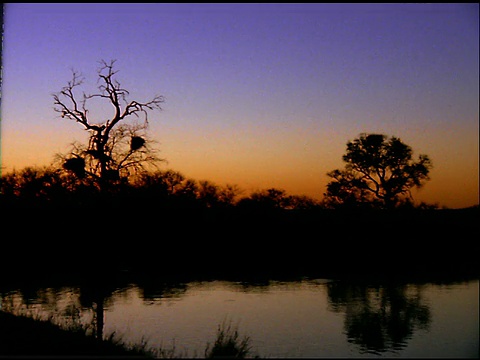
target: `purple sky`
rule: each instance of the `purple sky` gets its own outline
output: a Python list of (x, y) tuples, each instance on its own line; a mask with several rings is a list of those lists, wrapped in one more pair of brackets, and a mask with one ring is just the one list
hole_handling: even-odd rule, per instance
[[(169, 162), (165, 166), (197, 180), (207, 179), (220, 184), (236, 184), (248, 191), (273, 187), (281, 188), (292, 194), (304, 194), (320, 199), (325, 190), (327, 171), (343, 167), (341, 159), (347, 142), (363, 132), (378, 132), (399, 137), (414, 149), (414, 155), (428, 154), (433, 161), (432, 180), (416, 195), (417, 199), (451, 207), (469, 206), (478, 203), (479, 33), (479, 4), (94, 4), (5, 4), (4, 21), (2, 106), (2, 165), (5, 171), (29, 165), (49, 164), (56, 152), (65, 152), (72, 141), (86, 138), (82, 126), (59, 119), (53, 109), (52, 93), (57, 92), (71, 79), (71, 68), (80, 71), (86, 77), (85, 90), (95, 89), (98, 60), (117, 59), (118, 79), (135, 100), (147, 100), (158, 94), (166, 96), (164, 111), (152, 114), (150, 133), (160, 144), (162, 155)], [(112, 116), (108, 107), (95, 114), (100, 121)]]

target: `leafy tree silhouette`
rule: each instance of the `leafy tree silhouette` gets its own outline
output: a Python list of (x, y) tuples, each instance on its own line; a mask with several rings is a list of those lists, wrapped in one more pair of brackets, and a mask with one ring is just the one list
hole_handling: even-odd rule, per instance
[(211, 208), (225, 208), (233, 206), (237, 197), (241, 192), (241, 191), (237, 186), (233, 185), (220, 186), (208, 180), (198, 181), (197, 199), (206, 207)]
[[(108, 63), (102, 59), (98, 72), (99, 82), (98, 93), (90, 94), (83, 93), (80, 98), (76, 92), (77, 88), (82, 85), (84, 78), (74, 70), (72, 79), (59, 93), (53, 94), (54, 104), (54, 110), (63, 118), (80, 123), (89, 134), (88, 144), (73, 143), (71, 152), (66, 155), (59, 155), (64, 169), (74, 174), (81, 179), (88, 177), (93, 178), (102, 190), (107, 189), (110, 185), (124, 181), (145, 168), (148, 164), (153, 165), (162, 160), (156, 156), (157, 150), (150, 145), (154, 142), (147, 138), (146, 131), (148, 124), (148, 113), (153, 110), (161, 110), (161, 105), (164, 101), (164, 97), (158, 95), (145, 102), (141, 102), (134, 100), (127, 100), (129, 92), (114, 78), (118, 71), (114, 71), (115, 59)], [(87, 103), (96, 97), (114, 107), (114, 112), (112, 117), (102, 123), (94, 123), (91, 118)], [(132, 117), (140, 118), (142, 114), (143, 119), (139, 122), (125, 122)]]
[(328, 184), (324, 199), (326, 205), (331, 207), (348, 206), (362, 206), (391, 209), (403, 203), (411, 203), (412, 197), (410, 190), (415, 187), (420, 189), (429, 178), (428, 175), (432, 165), (428, 155), (419, 155), (417, 162), (413, 160), (411, 147), (405, 144), (398, 137), (391, 137), (381, 134), (367, 134), (363, 133), (356, 139), (347, 143), (347, 151), (343, 158), (346, 165), (344, 170), (335, 169), (327, 174), (333, 180)]
[(179, 171), (169, 169), (167, 170), (158, 170), (154, 172), (144, 172), (136, 179), (135, 184), (136, 198), (144, 202), (154, 204), (158, 207), (163, 209), (180, 208), (194, 208), (197, 204), (196, 197), (197, 189), (197, 185), (196, 181), (187, 178)]

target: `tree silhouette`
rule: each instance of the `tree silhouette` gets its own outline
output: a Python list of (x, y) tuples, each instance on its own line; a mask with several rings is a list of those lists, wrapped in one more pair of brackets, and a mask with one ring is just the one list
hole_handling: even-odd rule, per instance
[(13, 170), (11, 173), (3, 174), (0, 180), (0, 201), (4, 203), (30, 206), (45, 205), (52, 201), (60, 201), (65, 199), (68, 193), (69, 186), (68, 175), (64, 176), (58, 171), (50, 167), (39, 167), (29, 166), (19, 170)]
[[(149, 145), (154, 142), (146, 137), (146, 130), (148, 126), (148, 112), (154, 110), (161, 110), (160, 106), (164, 101), (164, 97), (157, 95), (151, 100), (145, 102), (131, 101), (126, 100), (129, 92), (114, 78), (118, 71), (114, 70), (115, 59), (108, 63), (102, 60), (98, 73), (99, 80), (98, 93), (90, 94), (83, 93), (80, 98), (76, 92), (77, 88), (83, 84), (84, 78), (74, 70), (72, 79), (59, 93), (53, 94), (54, 104), (54, 111), (61, 114), (61, 117), (80, 123), (89, 134), (89, 140), (87, 145), (74, 143), (72, 151), (66, 156), (60, 155), (64, 169), (74, 174), (81, 179), (88, 177), (93, 178), (102, 190), (113, 183), (128, 179), (131, 175), (135, 175), (148, 164), (154, 164), (161, 160), (156, 155), (156, 150)], [(113, 107), (114, 112), (112, 117), (102, 123), (95, 123), (91, 118), (87, 104), (96, 97)], [(142, 118), (140, 122), (124, 122), (132, 117)]]
[(412, 202), (411, 188), (420, 188), (429, 179), (428, 175), (432, 165), (428, 155), (419, 155), (418, 161), (413, 161), (411, 147), (403, 143), (399, 138), (391, 137), (381, 134), (367, 134), (363, 133), (356, 139), (347, 143), (347, 151), (343, 158), (346, 165), (344, 170), (336, 169), (326, 174), (333, 179), (327, 186), (325, 197), (326, 204), (330, 206), (360, 206), (358, 205), (391, 209), (404, 202)]
[(207, 180), (203, 180), (198, 182), (197, 191), (197, 200), (204, 206), (208, 208), (224, 208), (233, 206), (237, 197), (238, 197), (242, 190), (238, 186), (234, 185), (227, 184), (226, 186), (221, 186)]

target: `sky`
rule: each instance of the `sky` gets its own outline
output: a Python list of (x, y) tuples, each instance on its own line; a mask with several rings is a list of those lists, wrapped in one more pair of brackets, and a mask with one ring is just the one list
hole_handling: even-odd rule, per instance
[[(211, 181), (219, 185), (237, 185), (247, 193), (274, 187), (293, 195), (305, 195), (321, 200), (329, 180), (327, 172), (345, 167), (342, 160), (347, 144), (363, 133), (378, 133), (398, 137), (413, 149), (414, 158), (426, 153), (432, 161), (431, 180), (421, 189), (413, 193), (416, 200), (454, 209), (479, 204), (479, 4), (314, 4), (255, 4), (67, 3), (9, 3), (4, 5), (4, 25), (2, 57), (1, 138), (1, 163), (3, 172), (51, 163), (56, 153), (66, 153), (72, 141), (85, 141), (87, 134), (80, 124), (60, 118), (53, 108), (53, 94), (58, 92), (72, 79), (72, 69), (85, 76), (84, 91), (96, 90), (99, 60), (116, 60), (117, 79), (130, 93), (129, 100), (148, 101), (158, 94), (166, 97), (162, 109), (149, 115), (149, 136), (158, 142), (161, 157), (167, 160), (160, 168), (179, 171), (188, 178)], [(113, 115), (110, 104), (91, 113), (92, 122), (105, 120)]]

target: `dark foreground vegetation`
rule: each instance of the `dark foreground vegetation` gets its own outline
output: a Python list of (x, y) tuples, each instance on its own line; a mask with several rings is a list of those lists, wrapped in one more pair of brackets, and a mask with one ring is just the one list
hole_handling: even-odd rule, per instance
[(479, 206), (454, 210), (423, 204), (416, 205), (404, 197), (392, 207), (371, 199), (355, 197), (342, 202), (321, 202), (302, 196), (293, 196), (280, 189), (269, 189), (242, 196), (235, 186), (222, 187), (207, 181), (195, 181), (171, 170), (140, 174), (134, 182), (115, 181), (101, 187), (97, 182), (80, 179), (60, 169), (27, 168), (22, 171), (4, 175), (0, 182), (0, 210), (2, 214), (2, 231), (0, 272), (8, 275), (6, 281), (15, 281), (30, 277), (47, 278), (57, 275), (69, 278), (77, 276), (97, 278), (111, 273), (126, 272), (143, 277), (190, 280), (205, 279), (244, 279), (249, 280), (297, 277), (352, 278), (376, 277), (381, 278), (478, 276), (477, 260), (479, 231)]
[(270, 279), (278, 277), (314, 276), (327, 278), (346, 277), (379, 277), (383, 278), (420, 277), (478, 276), (477, 260), (479, 231), (478, 223), (479, 207), (455, 210), (438, 209), (432, 210), (385, 211), (381, 210), (357, 211), (317, 209), (305, 210), (227, 208), (223, 209), (161, 209), (127, 203), (84, 208), (36, 208), (9, 209), (2, 218), (3, 230), (1, 272), (13, 281), (17, 278), (58, 274), (65, 277), (124, 272), (157, 278), (194, 280), (201, 279)]
[(31, 318), (20, 316), (16, 316), (6, 312), (0, 311), (0, 358), (5, 356), (18, 357), (38, 357), (53, 356), (57, 357), (62, 356), (69, 357), (73, 355), (77, 357), (123, 357), (127, 356), (132, 357), (144, 357), (148, 355), (146, 351), (140, 348), (129, 348), (111, 339), (100, 341), (91, 336), (87, 336), (81, 329), (75, 331), (71, 330), (65, 330), (47, 321), (35, 320)]
[[(35, 319), (23, 316), (17, 316), (0, 310), (0, 358), (8, 357), (21, 358), (39, 357), (43, 358), (57, 357), (74, 358), (130, 358), (188, 358), (192, 356), (185, 352), (178, 352), (174, 346), (167, 348), (158, 348), (150, 347), (145, 341), (140, 344), (127, 345), (120, 339), (116, 339), (114, 334), (100, 340), (91, 335), (87, 335), (85, 329), (79, 326), (68, 329), (64, 329), (48, 321)], [(251, 339), (247, 336), (240, 337), (237, 327), (225, 322), (218, 326), (216, 337), (213, 344), (207, 343), (203, 354), (205, 358), (236, 358), (257, 357), (251, 350)]]

